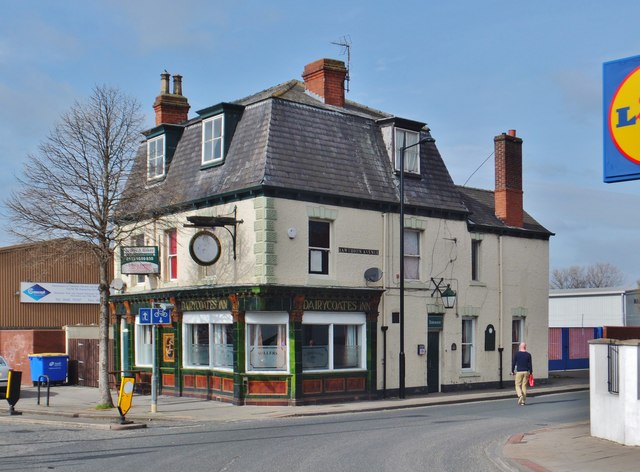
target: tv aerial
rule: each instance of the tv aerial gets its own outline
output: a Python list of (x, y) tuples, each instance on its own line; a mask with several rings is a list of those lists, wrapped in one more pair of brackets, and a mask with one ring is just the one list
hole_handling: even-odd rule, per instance
[(347, 54), (347, 72), (345, 78), (345, 91), (349, 93), (350, 73), (350, 59), (351, 57), (350, 52), (351, 44), (351, 39), (349, 35), (344, 35), (340, 40), (335, 42), (331, 42), (331, 44), (337, 45), (342, 47), (341, 55)]

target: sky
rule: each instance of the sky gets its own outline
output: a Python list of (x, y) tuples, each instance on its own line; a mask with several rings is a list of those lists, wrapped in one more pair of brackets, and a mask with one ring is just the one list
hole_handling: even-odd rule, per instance
[[(326, 0), (322, 2), (298, 0), (56, 0), (0, 0), (0, 164), (0, 201), (4, 201), (16, 185), (15, 178), (60, 117), (76, 101), (85, 101), (96, 85), (112, 85), (140, 102), (148, 128), (154, 125), (153, 101), (160, 91), (160, 72), (183, 75), (183, 91), (191, 106), (191, 117), (196, 111), (224, 101), (230, 102), (292, 79), (300, 79), (304, 65), (324, 57), (348, 61), (344, 48), (333, 43), (351, 43), (349, 99), (404, 118), (427, 122), (455, 184), (494, 189), (493, 137), (514, 128), (523, 140), (523, 181), (525, 210), (556, 235), (550, 240), (550, 269), (610, 262), (624, 273), (629, 288), (640, 278), (639, 223), (640, 181), (604, 184), (602, 174), (602, 63), (640, 54), (640, 3), (636, 0), (599, 1), (593, 0), (540, 0), (533, 2), (495, 0), (432, 0), (381, 2), (370, 0)], [(0, 246), (17, 243), (1, 229)]]

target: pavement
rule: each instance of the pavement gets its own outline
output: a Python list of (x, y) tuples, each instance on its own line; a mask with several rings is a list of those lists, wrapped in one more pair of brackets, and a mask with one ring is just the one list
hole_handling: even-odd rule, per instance
[[(441, 393), (410, 397), (405, 399), (391, 398), (377, 400), (320, 405), (286, 406), (234, 406), (230, 404), (193, 398), (158, 395), (154, 406), (150, 395), (134, 395), (131, 408), (122, 422), (117, 409), (96, 410), (99, 394), (96, 388), (73, 386), (54, 386), (50, 388), (48, 402), (46, 388), (41, 388), (39, 399), (37, 387), (22, 386), (20, 399), (13, 409), (20, 415), (10, 415), (9, 403), (0, 405), (0, 422), (51, 423), (73, 425), (86, 428), (123, 429), (143, 428), (152, 422), (173, 421), (198, 422), (238, 422), (293, 417), (377, 411), (508, 398), (515, 399), (511, 381), (505, 381), (505, 389), (470, 390), (452, 393)], [(591, 436), (589, 421), (521, 433), (508, 438), (504, 445), (491, 453), (496, 457), (490, 457), (498, 468), (505, 471), (530, 472), (594, 471), (621, 472), (636, 470), (640, 461), (640, 447), (627, 446)], [(538, 396), (589, 389), (589, 371), (567, 371), (550, 374), (549, 379), (537, 380), (538, 386), (529, 389), (530, 403)], [(113, 392), (113, 400), (117, 402), (117, 392)]]

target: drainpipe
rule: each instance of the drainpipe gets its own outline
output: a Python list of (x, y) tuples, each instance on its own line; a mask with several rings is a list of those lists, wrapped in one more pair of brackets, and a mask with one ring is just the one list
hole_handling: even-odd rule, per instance
[(503, 381), (503, 353), (504, 349), (503, 344), (503, 335), (504, 331), (503, 322), (504, 296), (503, 291), (503, 247), (502, 236), (498, 235), (499, 255), (498, 261), (499, 267), (499, 279), (498, 283), (499, 297), (499, 310), (498, 314), (499, 318), (498, 325), (500, 327), (499, 336), (499, 345), (498, 349), (499, 355), (499, 387), (500, 389), (504, 388)]
[(387, 348), (386, 350), (387, 338), (387, 334), (388, 326), (384, 325), (381, 328), (383, 335), (383, 356), (382, 360), (383, 366), (383, 386), (382, 390), (383, 390), (382, 394), (383, 398), (386, 398), (386, 356)]

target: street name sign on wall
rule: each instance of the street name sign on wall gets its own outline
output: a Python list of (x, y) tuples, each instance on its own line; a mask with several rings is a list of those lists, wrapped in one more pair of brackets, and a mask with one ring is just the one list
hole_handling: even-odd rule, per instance
[(159, 308), (139, 308), (139, 324), (147, 324), (151, 325), (158, 324), (170, 324), (170, 312)]
[(640, 113), (640, 55), (603, 63), (603, 181), (608, 183), (640, 179)]

